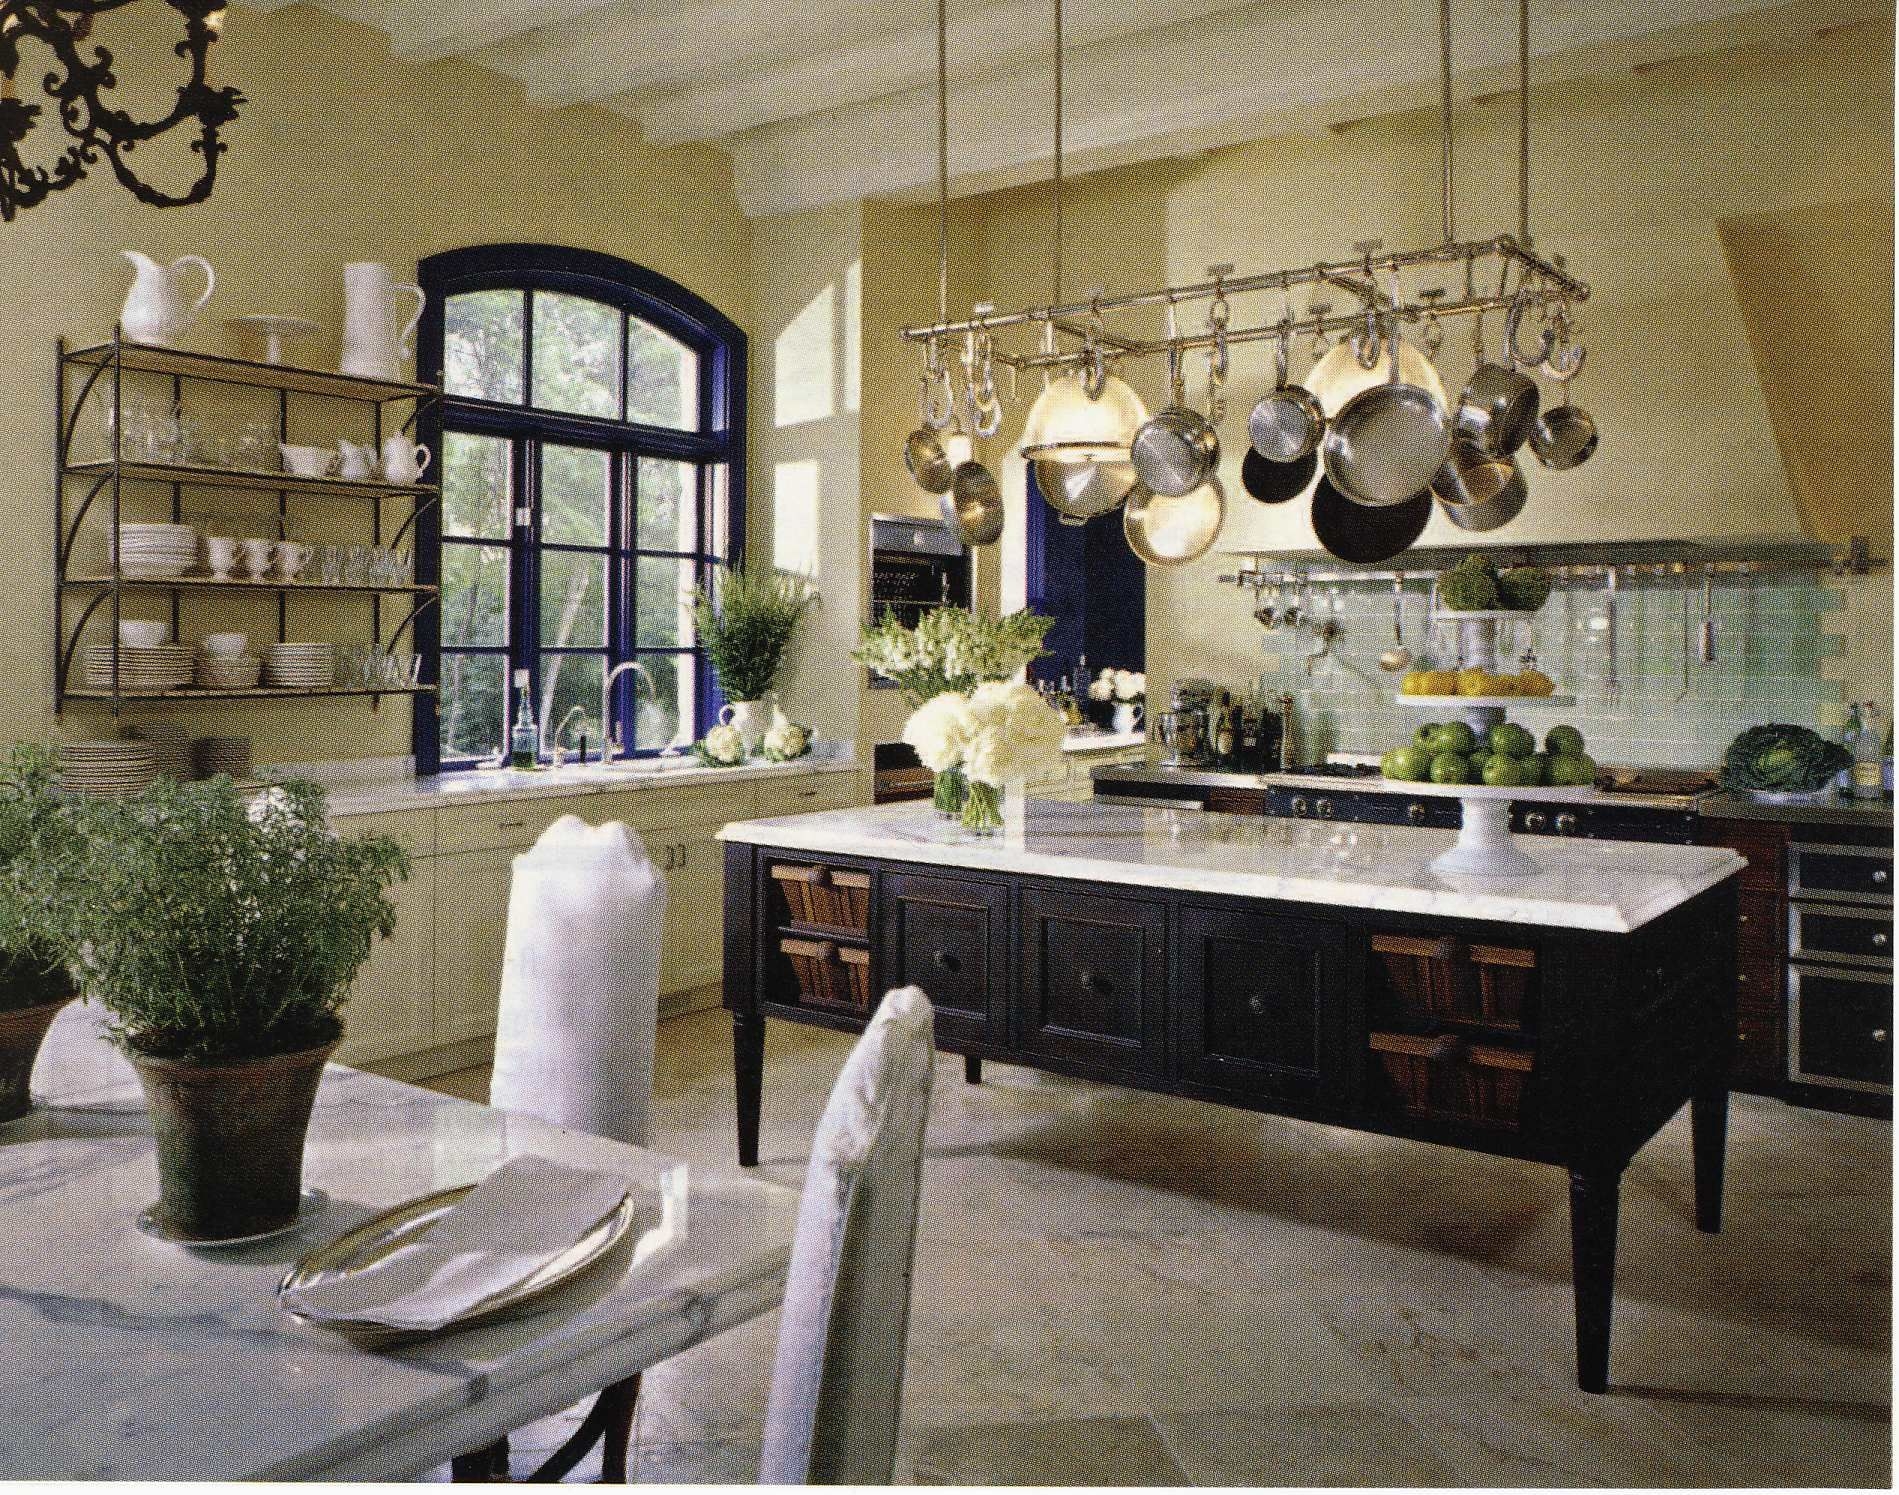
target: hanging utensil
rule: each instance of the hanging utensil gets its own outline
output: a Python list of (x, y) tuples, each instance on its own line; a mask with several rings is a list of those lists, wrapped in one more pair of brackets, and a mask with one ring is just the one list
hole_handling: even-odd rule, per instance
[[(1525, 289), (1521, 286), (1509, 312), (1506, 329), (1504, 364), (1488, 360), (1483, 340), (1481, 311), (1475, 319), (1475, 354), (1478, 364), (1461, 396), (1453, 422), (1457, 438), (1491, 456), (1509, 456), (1529, 438), (1536, 421), (1540, 397), (1536, 380), (1518, 370), (1514, 355), (1514, 332), (1526, 306)], [(1511, 261), (1504, 259), (1504, 284), (1500, 284), (1498, 295), (1502, 298)]]
[[(1170, 405), (1142, 424), (1131, 442), (1132, 462), (1141, 481), (1156, 496), (1180, 497), (1202, 485), (1217, 463), (1220, 445), (1214, 422), (1186, 405), (1180, 346), (1171, 300), (1168, 305)], [(1209, 412), (1218, 397), (1213, 356), (1209, 360)]]
[(1405, 645), (1403, 631), (1404, 574), (1400, 572), (1394, 577), (1393, 590), (1393, 613), (1394, 645), (1380, 654), (1378, 663), (1382, 670), (1395, 673), (1409, 669), (1413, 659), (1412, 651)]
[(1146, 565), (1173, 566), (1189, 563), (1205, 555), (1219, 535), (1226, 513), (1226, 496), (1218, 476), (1212, 476), (1185, 495), (1156, 495), (1138, 480), (1127, 500), (1124, 512), (1124, 531), (1130, 547)]
[(1592, 456), (1600, 438), (1595, 423), (1589, 413), (1572, 402), (1571, 384), (1582, 363), (1582, 350), (1578, 349), (1563, 379), (1562, 404), (1545, 412), (1537, 421), (1529, 437), (1530, 449), (1547, 469), (1565, 471), (1578, 467)]
[(1311, 516), (1313, 528), (1322, 547), (1339, 559), (1356, 564), (1370, 564), (1385, 561), (1409, 548), (1421, 535), (1431, 513), (1432, 499), (1427, 488), (1405, 504), (1369, 507), (1345, 496), (1323, 475), (1313, 489)]
[(1613, 706), (1620, 701), (1620, 683), (1618, 669), (1618, 600), (1619, 578), (1617, 568), (1612, 565), (1607, 568), (1605, 600), (1605, 641), (1607, 653), (1607, 667), (1603, 681), (1604, 703)]
[(1703, 666), (1717, 663), (1716, 623), (1712, 611), (1712, 586), (1714, 567), (1704, 566), (1702, 592), (1702, 614), (1698, 634), (1698, 659)]
[(1275, 389), (1256, 403), (1247, 420), (1251, 449), (1265, 460), (1277, 464), (1291, 464), (1316, 451), (1325, 426), (1325, 414), (1316, 396), (1303, 386), (1288, 382), (1291, 311), (1288, 299), (1275, 347)]
[(1269, 504), (1283, 503), (1297, 496), (1309, 487), (1318, 468), (1318, 455), (1315, 450), (1293, 461), (1284, 463), (1270, 462), (1249, 446), (1242, 459), (1241, 478), (1244, 489), (1255, 500)]
[(1323, 456), (1328, 480), (1342, 495), (1369, 508), (1406, 505), (1423, 493), (1428, 516), (1428, 490), (1450, 447), (1450, 424), (1444, 408), (1426, 389), (1400, 381), (1400, 345), (1395, 318), (1401, 302), (1393, 269), (1392, 321), (1385, 333), (1390, 355), (1390, 380), (1355, 394), (1332, 420), (1324, 435)]
[(1528, 501), (1527, 483), (1516, 463), (1508, 459), (1492, 459), (1505, 478), (1484, 500), (1460, 504), (1440, 503), (1441, 510), (1454, 525), (1467, 531), (1484, 532), (1500, 528), (1519, 516)]
[(919, 426), (906, 437), (904, 449), (905, 465), (922, 491), (939, 495), (947, 492), (953, 477), (954, 464), (948, 453), (944, 432), (954, 430), (957, 424), (954, 389), (948, 368), (941, 361), (940, 348), (933, 342), (926, 351), (925, 370), (919, 381)]
[[(939, 512), (962, 543), (972, 546), (990, 545), (1000, 538), (1004, 527), (1004, 508), (1000, 488), (993, 474), (983, 463), (972, 456), (954, 469), (950, 490), (939, 499)], [(974, 390), (966, 390), (971, 426), (979, 424)]]
[(1527, 497), (1527, 484), (1514, 457), (1488, 455), (1465, 441), (1453, 440), (1449, 454), (1432, 481), (1432, 489), (1452, 519), (1466, 529), (1493, 528), (1507, 519), (1488, 524), (1465, 522), (1471, 510), (1514, 500), (1516, 506), (1507, 517), (1514, 517)]
[(1061, 523), (1073, 526), (1109, 513), (1126, 499), (1138, 478), (1132, 461), (1064, 462), (1046, 459), (1031, 463), (1036, 485), (1044, 500), (1057, 511)]

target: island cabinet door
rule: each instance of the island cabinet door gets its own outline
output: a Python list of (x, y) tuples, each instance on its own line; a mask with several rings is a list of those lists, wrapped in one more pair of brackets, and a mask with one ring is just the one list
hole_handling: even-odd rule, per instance
[(1017, 984), (1016, 1046), (1025, 1052), (1132, 1073), (1161, 1074), (1166, 1068), (1166, 910), (1164, 904), (1135, 898), (1026, 887), (1020, 901), (1020, 978)]
[(1349, 1077), (1345, 1056), (1346, 1021), (1363, 982), (1351, 933), (1340, 926), (1292, 917), (1188, 906), (1180, 910), (1176, 1001), (1178, 1074), (1184, 1080), (1274, 1099), (1343, 1102)]
[(1008, 886), (963, 878), (952, 880), (902, 873), (884, 873), (879, 882), (878, 974), (882, 990), (914, 984), (925, 992), (935, 1008), (937, 1037), (942, 1040), (1001, 1044), (1006, 1041), (1003, 989), (1006, 960)]

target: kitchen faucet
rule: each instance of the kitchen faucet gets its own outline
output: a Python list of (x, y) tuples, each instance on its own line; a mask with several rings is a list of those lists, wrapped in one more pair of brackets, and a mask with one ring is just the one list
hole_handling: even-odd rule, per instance
[[(657, 691), (649, 674), (638, 660), (627, 660), (613, 667), (606, 676), (602, 692), (609, 694), (615, 681), (622, 673), (633, 672), (639, 682), (643, 682), (648, 699), (657, 699)], [(602, 761), (610, 763), (625, 752), (622, 726), (617, 723), (603, 745)], [(635, 692), (636, 702), (639, 694), (637, 686)]]
[[(550, 735), (548, 742), (550, 755), (557, 767), (564, 759), (564, 751), (559, 740), (577, 716), (585, 717), (586, 707), (582, 704), (576, 703), (569, 711)], [(581, 761), (584, 763), (584, 747)]]

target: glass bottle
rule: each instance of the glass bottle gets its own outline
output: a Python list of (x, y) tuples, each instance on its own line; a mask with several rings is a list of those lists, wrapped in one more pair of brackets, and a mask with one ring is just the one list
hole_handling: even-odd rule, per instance
[(533, 769), (538, 766), (539, 752), (539, 734), (531, 706), (526, 671), (517, 671), (514, 680), (519, 690), (519, 705), (510, 740), (510, 766), (515, 769)]
[(1854, 761), (1850, 771), (1852, 797), (1870, 799), (1881, 797), (1884, 791), (1882, 742), (1877, 725), (1878, 705), (1873, 700), (1861, 703), (1858, 710), (1860, 730), (1853, 745)]

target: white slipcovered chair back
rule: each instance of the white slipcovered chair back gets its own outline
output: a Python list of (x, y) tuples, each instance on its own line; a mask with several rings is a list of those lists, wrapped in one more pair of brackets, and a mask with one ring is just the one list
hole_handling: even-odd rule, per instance
[(765, 1429), (760, 1478), (763, 1483), (888, 1484), (893, 1476), (904, 1370), (924, 1141), (933, 1072), (933, 1008), (922, 990), (910, 987), (888, 993), (842, 1069), (816, 1132), (793, 1245)]
[(667, 888), (636, 834), (617, 820), (594, 828), (573, 814), (559, 817), (513, 865), (490, 1097), (493, 1106), (529, 1113), (558, 1126), (641, 1146), (649, 1144), (660, 957)]

